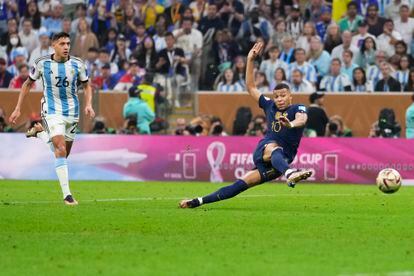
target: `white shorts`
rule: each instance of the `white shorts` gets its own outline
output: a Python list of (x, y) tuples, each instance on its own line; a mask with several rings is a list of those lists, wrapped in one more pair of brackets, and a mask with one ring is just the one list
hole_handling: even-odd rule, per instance
[(48, 133), (51, 138), (55, 136), (61, 135), (65, 137), (65, 141), (72, 141), (74, 140), (77, 129), (79, 118), (67, 117), (53, 114), (51, 115), (47, 115), (43, 116), (43, 124), (45, 129)]

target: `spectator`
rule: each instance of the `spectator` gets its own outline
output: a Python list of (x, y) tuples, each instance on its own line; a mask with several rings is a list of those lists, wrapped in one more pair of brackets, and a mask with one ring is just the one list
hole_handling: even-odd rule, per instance
[(386, 62), (381, 62), (380, 67), (382, 75), (382, 79), (379, 80), (375, 86), (375, 91), (380, 92), (398, 92), (402, 91), (401, 86), (401, 85), (396, 79), (391, 76), (391, 68), (390, 64)]
[(367, 68), (370, 66), (375, 64), (375, 56), (377, 48), (376, 47), (376, 43), (374, 39), (370, 37), (367, 37), (364, 41), (356, 55), (355, 62), (358, 66), (363, 68)]
[(310, 41), (312, 37), (316, 36), (316, 32), (315, 25), (311, 22), (307, 22), (306, 24), (305, 22), (303, 34), (300, 36), (299, 37), (296, 42), (296, 48), (303, 48), (307, 54), (308, 52), (309, 54), (310, 46)]
[(220, 67), (222, 64), (226, 64), (233, 61), (239, 53), (239, 46), (234, 40), (231, 36), (231, 32), (227, 29), (217, 31), (215, 35), (215, 39), (212, 46), (212, 50), (214, 54), (216, 64)]
[(171, 0), (171, 5), (167, 8), (165, 9), (164, 13), (166, 16), (167, 22), (167, 26), (171, 26), (174, 25), (180, 21), (185, 9), (185, 7), (181, 2), (180, 0)]
[(270, 22), (260, 15), (258, 7), (253, 7), (249, 13), (249, 17), (243, 22), (237, 36), (238, 41), (242, 48), (243, 52), (247, 52), (260, 36), (262, 38), (266, 41), (270, 41), (269, 40), (272, 35), (272, 27)]
[(323, 0), (313, 0), (309, 1), (307, 6), (305, 9), (305, 21), (311, 21), (314, 23), (318, 22), (320, 19), (322, 12), (323, 8), (325, 7), (324, 2)]
[(11, 80), (13, 79), (13, 75), (9, 72), (6, 70), (7, 66), (6, 60), (2, 57), (0, 57), (0, 88), (8, 88)]
[(234, 66), (233, 70), (235, 75), (239, 81), (239, 84), (245, 89), (246, 84), (245, 80), (246, 66), (246, 62), (245, 57), (239, 56), (237, 56), (234, 61)]
[(375, 41), (375, 36), (372, 36), (374, 35), (368, 33), (368, 25), (366, 21), (364, 20), (365, 21), (361, 21), (358, 27), (358, 34), (354, 35), (352, 38), (351, 45), (358, 49), (360, 49), (366, 39), (366, 38), (370, 37), (371, 38)]
[(288, 74), (290, 81), (291, 79), (293, 70), (297, 69), (301, 71), (306, 80), (310, 81), (312, 84), (316, 84), (317, 78), (316, 71), (314, 67), (310, 63), (306, 62), (306, 59), (305, 50), (301, 48), (299, 48), (295, 50), (295, 62), (289, 65)]
[(345, 74), (348, 78), (350, 80), (354, 79), (353, 78), (353, 70), (359, 66), (357, 64), (353, 63), (353, 55), (352, 51), (348, 50), (345, 50), (342, 55), (343, 57), (343, 61), (341, 69), (341, 73)]
[(164, 14), (158, 16), (157, 20), (155, 24), (155, 29), (156, 33), (153, 37), (154, 42), (156, 51), (157, 53), (161, 51), (162, 49), (166, 48), (166, 45), (165, 36), (167, 32), (166, 18)]
[(36, 33), (32, 28), (32, 21), (29, 19), (24, 19), (22, 25), (22, 29), (19, 33), (19, 36), (22, 46), (26, 48), (29, 54), (37, 47), (39, 43), (38, 38)]
[(148, 35), (147, 35), (145, 27), (145, 24), (139, 21), (141, 20), (137, 19), (136, 19), (134, 23), (134, 29), (128, 29), (127, 34), (128, 35), (125, 35), (127, 41), (129, 41), (129, 48), (131, 51), (136, 50), (140, 50), (143, 46), (143, 42)]
[(342, 63), (342, 52), (345, 50), (350, 50), (353, 52), (353, 56), (355, 57), (359, 49), (351, 45), (352, 37), (352, 36), (351, 32), (347, 31), (344, 31), (342, 34), (342, 44), (336, 47), (332, 50), (331, 58), (339, 58), (341, 61)]
[(290, 85), (287, 81), (286, 72), (283, 68), (279, 68), (275, 70), (274, 76), (272, 80), (271, 81), (270, 87), (269, 87), (272, 92), (276, 86), (281, 83), (287, 84), (289, 87)]
[[(14, 77), (11, 81), (9, 85), (9, 88), (14, 89), (18, 89), (22, 88), (24, 82), (28, 79), (29, 75), (29, 69), (28, 65), (24, 64), (22, 64), (18, 66), (18, 75)], [(34, 89), (35, 87), (36, 82), (33, 82), (31, 88)]]
[(383, 32), (377, 39), (379, 49), (380, 49), (384, 50), (389, 57), (393, 56), (395, 53), (395, 49), (394, 47), (398, 41), (402, 40), (402, 37), (400, 33), (394, 30), (394, 24), (392, 20), (388, 18), (385, 22), (383, 29)]
[(105, 91), (111, 90), (116, 86), (117, 82), (116, 78), (111, 74), (111, 65), (113, 65), (114, 64), (107, 63), (102, 65), (99, 69), (99, 75), (97, 75), (92, 78), (92, 84), (93, 88)]
[[(209, 17), (208, 13), (211, 12), (212, 15), (214, 10), (214, 15), (217, 15), (218, 10), (217, 8), (217, 4), (213, 2), (209, 3), (205, 0), (197, 0), (195, 1), (194, 1), (189, 4), (189, 8), (192, 10), (192, 14), (196, 22), (200, 22), (204, 17)], [(216, 7), (210, 10), (211, 5), (215, 6)], [(199, 27), (202, 24), (200, 23)]]
[(98, 60), (99, 52), (97, 48), (93, 47), (92, 47), (88, 49), (87, 57), (85, 61), (85, 65), (87, 70), (89, 74), (89, 77), (92, 78), (96, 75), (99, 75), (98, 66)]
[(69, 37), (71, 42), (74, 42), (76, 37), (76, 33), (74, 32), (72, 32), (71, 25), (72, 22), (70, 18), (68, 17), (64, 17), (62, 23), (62, 31), (68, 33), (70, 37)]
[[(398, 41), (395, 45), (395, 54), (399, 56), (399, 57), (406, 56), (407, 56), (409, 61), (410, 67), (414, 67), (414, 59), (412, 55), (408, 54), (407, 47), (406, 43), (405, 42), (401, 40), (402, 41)], [(414, 46), (414, 43), (413, 44)]]
[(110, 54), (115, 48), (117, 36), (117, 30), (114, 28), (109, 28), (107, 32), (107, 34), (103, 42), (104, 48), (108, 50)]
[(294, 6), (293, 5), (290, 15), (286, 21), (287, 31), (292, 37), (292, 39), (296, 40), (302, 34), (304, 25), (304, 21), (301, 15), (300, 9), (298, 5)]
[(128, 116), (125, 121), (123, 129), (120, 132), (120, 134), (133, 135), (138, 134), (139, 132), (137, 126), (136, 116)]
[(0, 46), (5, 46), (8, 44), (9, 40), (11, 34), (17, 34), (18, 32), (18, 28), (17, 19), (15, 18), (9, 18), (7, 21), (7, 32), (5, 32), (1, 35), (0, 42)]
[(135, 86), (139, 84), (141, 81), (144, 74), (143, 70), (138, 66), (138, 61), (133, 59), (129, 61), (129, 69), (120, 79), (114, 88), (114, 90), (121, 91), (128, 91), (131, 86)]
[(384, 8), (385, 12), (385, 17), (393, 19), (398, 18), (399, 14), (400, 16), (401, 7), (404, 6), (409, 6), (409, 4), (408, 0), (391, 0), (390, 2), (389, 0), (387, 7)]
[(331, 58), (328, 52), (323, 49), (323, 45), (321, 40), (319, 36), (315, 36), (311, 38), (310, 45), (310, 49), (308, 58), (308, 62), (314, 66), (316, 70), (318, 82), (327, 74), (329, 70), (329, 66)]
[(402, 88), (403, 88), (407, 85), (409, 77), (409, 71), (410, 73), (409, 66), (409, 61), (408, 56), (405, 55), (400, 58), (398, 71), (395, 73), (395, 77), (400, 83)]
[(221, 6), (219, 6), (219, 12), (220, 16), (224, 23), (224, 25), (228, 27), (233, 37), (235, 37), (239, 31), (243, 22), (245, 18), (245, 10), (244, 6), (240, 1), (236, 0), (224, 0)]
[(269, 59), (264, 60), (260, 65), (260, 71), (264, 72), (265, 73), (268, 80), (272, 80), (275, 73), (276, 69), (281, 68), (285, 70), (285, 72), (288, 68), (287, 64), (283, 61), (279, 59), (278, 58), (280, 52), (278, 48), (274, 46), (269, 49)]
[(366, 17), (368, 14), (368, 8), (370, 5), (374, 5), (378, 6), (378, 0), (357, 0), (355, 1), (358, 7), (358, 14), (362, 16), (362, 17)]
[(20, 65), (26, 64), (27, 52), (24, 47), (18, 47), (11, 53), (13, 62), (7, 69), (13, 76), (17, 76), (18, 74), (18, 69)]
[(176, 119), (176, 127), (174, 131), (173, 132), (174, 135), (179, 135), (188, 136), (192, 134), (185, 128), (187, 128), (187, 124), (185, 118), (181, 118), (181, 117)]
[(292, 92), (312, 93), (315, 92), (315, 89), (311, 82), (303, 78), (303, 73), (299, 69), (295, 69), (292, 73), (291, 83), (290, 87)]
[(271, 37), (267, 46), (265, 47), (268, 49), (269, 49), (274, 46), (278, 48), (278, 49), (282, 48), (282, 39), (287, 36), (289, 35), (286, 30), (286, 25), (285, 20), (279, 19), (275, 22), (274, 27), (275, 30), (272, 33)]
[(28, 53), (26, 49), (22, 47), (21, 41), (20, 38), (17, 33), (12, 33), (9, 38), (7, 42), (6, 51), (9, 60), (13, 60), (13, 56), (14, 56), (13, 52), (17, 49), (21, 50), (19, 51), (23, 53), (26, 59), (28, 57)]
[(414, 29), (414, 18), (410, 18), (410, 10), (409, 5), (403, 4), (400, 7), (399, 14), (399, 18), (394, 21), (395, 27), (395, 29), (399, 31), (402, 37), (402, 39), (406, 44), (407, 45), (411, 45), (412, 37), (413, 39)]
[(116, 44), (114, 49), (111, 53), (111, 62), (114, 62), (118, 64), (120, 62), (129, 60), (131, 54), (131, 50), (126, 47), (126, 39), (124, 35), (120, 34), (117, 38)]
[(320, 91), (339, 92), (348, 91), (352, 91), (351, 88), (351, 82), (347, 75), (341, 73), (341, 62), (339, 59), (335, 58), (331, 61), (330, 71), (330, 75), (325, 76), (321, 81), (320, 86)]
[(321, 19), (320, 21), (316, 23), (316, 29), (318, 36), (322, 39), (320, 40), (324, 40), (325, 38), (328, 26), (335, 22), (332, 19), (332, 12), (331, 8), (327, 7), (323, 7), (321, 12)]
[(157, 17), (158, 16), (164, 12), (164, 8), (163, 6), (158, 4), (156, 0), (148, 0), (147, 3), (142, 6), (141, 11), (144, 21), (146, 30), (147, 29), (153, 27), (155, 24)]
[(137, 127), (139, 134), (151, 134), (150, 125), (155, 119), (155, 115), (153, 111), (149, 107), (146, 102), (142, 101), (140, 95), (140, 91), (133, 87), (129, 88), (129, 99), (125, 104), (123, 108), (123, 116), (125, 119), (130, 116), (135, 116), (137, 121)]
[(148, 36), (144, 39), (143, 46), (135, 53), (133, 53), (134, 59), (135, 57), (138, 61), (139, 66), (147, 71), (149, 71), (154, 72), (156, 68), (155, 67), (155, 66), (157, 62), (157, 54), (155, 49), (155, 45), (153, 39), (149, 36)]
[(311, 104), (308, 108), (308, 113), (307, 111), (308, 119), (306, 124), (306, 128), (309, 129), (316, 131), (318, 137), (325, 136), (325, 134), (326, 126), (329, 121), (328, 117), (323, 107), (324, 95), (323, 93), (315, 93), (317, 92), (310, 94), (309, 100)]
[(53, 0), (42, 0), (44, 1), (39, 1), (38, 5), (39, 11), (43, 17), (48, 17), (52, 16), (52, 6), (53, 2), (56, 2)]
[(44, 26), (50, 33), (54, 34), (59, 32), (62, 30), (63, 12), (64, 7), (63, 6), (60, 2), (54, 1), (53, 1), (51, 5), (52, 7), (52, 15), (42, 20), (42, 26)]
[(103, 117), (95, 117), (94, 121), (94, 125), (92, 131), (91, 129), (91, 133), (98, 134), (115, 134), (115, 130), (106, 127), (105, 120)]
[(324, 44), (324, 49), (330, 54), (335, 47), (341, 45), (342, 43), (342, 39), (339, 27), (334, 21), (333, 23), (332, 23), (328, 26), (326, 36), (322, 39), (325, 41)]
[(409, 78), (407, 83), (405, 87), (404, 88), (404, 92), (410, 92), (414, 91), (414, 69), (411, 69), (409, 73)]
[(371, 92), (373, 91), (372, 82), (368, 81), (366, 77), (365, 70), (359, 67), (358, 67), (353, 70), (352, 87), (352, 91), (359, 92)]
[(264, 72), (258, 71), (255, 74), (255, 83), (258, 90), (262, 93), (266, 93), (270, 91), (269, 88), (269, 83)]
[(216, 117), (212, 117), (211, 120), (211, 124), (209, 134), (211, 136), (228, 136), (228, 135), (224, 130), (224, 126), (220, 118)]
[(31, 53), (30, 58), (28, 65), (30, 66), (34, 65), (35, 61), (39, 58), (43, 56), (50, 55), (54, 52), (53, 48), (50, 45), (50, 41), (49, 34), (45, 28), (41, 28), (39, 31), (38, 38), (39, 42), (39, 46), (34, 49)]
[(412, 103), (408, 108), (407, 108), (405, 117), (406, 119), (406, 138), (409, 139), (414, 139), (414, 95), (413, 93), (411, 97)]
[(182, 21), (181, 28), (174, 31), (173, 33), (176, 40), (176, 45), (184, 51), (185, 58), (187, 59), (189, 68), (189, 72), (191, 73), (192, 91), (198, 90), (198, 82), (200, 77), (201, 67), (201, 52), (203, 45), (203, 37), (202, 33), (198, 30), (193, 28), (193, 19), (190, 17), (185, 17)]
[(25, 11), (21, 21), (22, 26), (24, 21), (25, 20), (27, 19), (31, 21), (33, 29), (35, 30), (39, 30), (41, 26), (41, 15), (38, 9), (38, 8), (37, 4), (35, 0), (29, 0), (27, 4), (27, 8)]
[(91, 18), (87, 16), (87, 8), (85, 4), (81, 3), (76, 5), (75, 14), (75, 18), (72, 22), (71, 20), (71, 29), (70, 33), (76, 33), (78, 30), (79, 21), (82, 19), (84, 19), (86, 20), (89, 27), (90, 27), (92, 23), (92, 19)]
[(87, 52), (89, 48), (93, 47), (97, 48), (99, 47), (99, 43), (97, 38), (94, 33), (91, 32), (87, 22), (85, 19), (81, 18), (80, 20), (79, 18), (78, 28), (78, 32), (77, 32), (73, 47), (71, 48), (72, 52), (73, 55), (82, 58), (80, 59), (85, 59), (87, 56)]
[(356, 32), (358, 27), (363, 20), (364, 20), (362, 16), (358, 15), (358, 7), (356, 3), (354, 2), (350, 2), (347, 6), (347, 16), (339, 21), (339, 26), (342, 32), (347, 31), (351, 31), (349, 32), (354, 33)]
[(295, 51), (293, 37), (289, 36), (287, 36), (282, 39), (282, 50), (279, 58), (287, 64), (291, 64), (291, 63), (295, 62)]
[(384, 51), (378, 50), (375, 55), (375, 64), (371, 66), (368, 66), (367, 70), (366, 71), (368, 79), (368, 80), (372, 82), (374, 87), (375, 87), (378, 81), (382, 78), (382, 74), (380, 68), (380, 64), (384, 61), (386, 61), (386, 55)]
[[(207, 6), (206, 11), (206, 16), (201, 17), (198, 28), (204, 36), (208, 31), (212, 32), (211, 35), (212, 37), (216, 31), (221, 30), (224, 28), (224, 24), (217, 12), (218, 11), (217, 6), (214, 2), (209, 4), (207, 4), (205, 0), (199, 0), (192, 2), (190, 5), (194, 4), (194, 6), (201, 4), (205, 7), (206, 6)], [(204, 9), (200, 11), (202, 12), (205, 9), (203, 8)]]
[(331, 117), (330, 118), (326, 128), (325, 136), (330, 137), (352, 137), (352, 130), (347, 127), (344, 123), (342, 117), (338, 115), (335, 115)]
[(244, 90), (243, 86), (242, 86), (237, 78), (233, 72), (232, 69), (228, 68), (224, 72), (217, 86), (216, 90), (220, 92), (234, 92), (238, 91), (240, 92)]
[(376, 37), (377, 37), (383, 33), (383, 28), (386, 19), (378, 16), (378, 6), (375, 4), (370, 4), (368, 7), (367, 16), (366, 20), (368, 24), (369, 28), (368, 27), (368, 32)]
[(157, 62), (155, 66), (156, 72), (155, 82), (162, 84), (166, 88), (168, 100), (178, 106), (180, 105), (178, 99), (181, 92), (182, 84), (187, 76), (185, 66), (189, 61), (185, 58), (183, 49), (175, 47), (175, 36), (171, 33), (167, 33), (165, 37), (167, 47), (159, 52)]
[[(119, 69), (116, 63), (111, 63), (110, 60), (110, 53), (107, 49), (103, 48), (100, 48), (98, 52), (98, 57), (95, 62), (97, 69), (100, 69), (103, 65), (110, 64), (110, 74), (116, 74), (119, 70)], [(98, 71), (95, 73), (99, 75), (99, 71)]]

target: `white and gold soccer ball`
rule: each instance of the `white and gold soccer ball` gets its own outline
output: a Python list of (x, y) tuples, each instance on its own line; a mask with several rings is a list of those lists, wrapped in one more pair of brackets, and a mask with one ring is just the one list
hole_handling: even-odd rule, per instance
[(384, 193), (394, 193), (398, 191), (401, 186), (402, 179), (398, 171), (394, 169), (390, 168), (386, 168), (386, 169), (381, 170), (378, 174), (376, 181), (378, 188)]

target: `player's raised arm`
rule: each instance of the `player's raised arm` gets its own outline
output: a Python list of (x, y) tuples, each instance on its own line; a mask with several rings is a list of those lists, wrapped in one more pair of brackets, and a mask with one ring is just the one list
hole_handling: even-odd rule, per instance
[(23, 84), (22, 87), (21, 92), (20, 90), (18, 101), (14, 110), (9, 119), (9, 120), (12, 125), (16, 124), (16, 122), (20, 116), (21, 114), (21, 107), (23, 103), (25, 96), (29, 93), (34, 81), (29, 77)]
[(254, 101), (259, 101), (259, 98), (261, 94), (257, 88), (255, 84), (254, 77), (254, 61), (256, 57), (260, 55), (262, 51), (264, 46), (263, 43), (259, 42), (257, 43), (255, 43), (255, 44), (249, 52), (247, 57), (246, 78), (246, 84), (248, 93), (256, 100)]

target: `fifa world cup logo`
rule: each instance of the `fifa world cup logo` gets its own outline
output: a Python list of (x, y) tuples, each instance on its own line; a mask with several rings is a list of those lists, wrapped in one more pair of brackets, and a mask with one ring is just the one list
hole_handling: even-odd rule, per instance
[(223, 182), (223, 178), (220, 171), (220, 168), (225, 156), (226, 148), (223, 142), (215, 142), (211, 143), (208, 147), (206, 153), (209, 164), (211, 169), (210, 176), (210, 181), (213, 182)]

